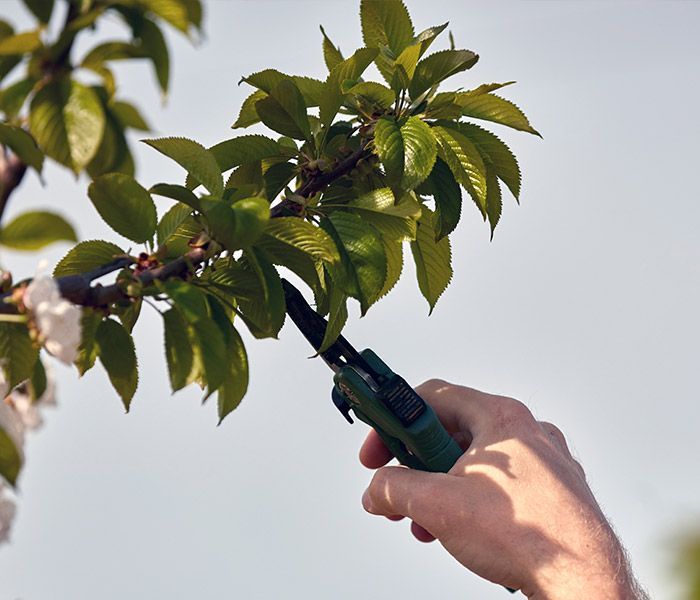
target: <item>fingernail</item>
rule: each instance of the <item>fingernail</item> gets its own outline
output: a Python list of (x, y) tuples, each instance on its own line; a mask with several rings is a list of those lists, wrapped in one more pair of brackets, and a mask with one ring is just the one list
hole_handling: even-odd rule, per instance
[(363, 494), (362, 497), (362, 503), (363, 507), (367, 512), (372, 513), (373, 513), (373, 507), (372, 502), (370, 498), (369, 491), (369, 489), (366, 489)]

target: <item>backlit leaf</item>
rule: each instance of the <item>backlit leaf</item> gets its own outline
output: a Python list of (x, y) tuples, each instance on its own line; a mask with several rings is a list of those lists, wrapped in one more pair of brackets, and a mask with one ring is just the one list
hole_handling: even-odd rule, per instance
[(343, 56), (339, 48), (332, 43), (322, 26), (319, 26), (323, 36), (323, 54), (325, 63), (329, 72), (338, 64), (344, 60)]
[(124, 251), (115, 244), (101, 240), (89, 240), (81, 242), (74, 247), (62, 258), (56, 266), (53, 272), (53, 277), (59, 277), (71, 275), (79, 275), (111, 262), (118, 256), (124, 255)]
[(502, 210), (502, 202), (500, 185), (494, 169), (489, 166), (486, 173), (487, 187), (486, 211), (491, 230), (491, 238), (493, 238), (494, 230), (500, 219)]
[(169, 209), (163, 216), (158, 223), (156, 230), (157, 236), (157, 242), (159, 246), (163, 245), (166, 241), (178, 228), (182, 223), (192, 212), (192, 208), (185, 204), (178, 202)]
[(333, 286), (329, 296), (329, 311), (327, 319), (327, 325), (322, 342), (318, 350), (319, 352), (323, 352), (329, 348), (337, 339), (346, 323), (348, 317), (347, 302), (347, 295), (337, 286)]
[(260, 338), (272, 337), (276, 338), (284, 322), (285, 316), (285, 304), (284, 295), (279, 274), (262, 250), (253, 247), (244, 252), (244, 261), (247, 268), (255, 272), (259, 283), (259, 293), (255, 299), (250, 301), (241, 299), (239, 303), (240, 310), (257, 326), (250, 331), (255, 337)]
[(118, 233), (135, 242), (141, 243), (151, 239), (156, 230), (157, 216), (155, 206), (149, 192), (131, 177), (122, 173), (109, 173), (96, 178), (88, 189), (88, 194), (93, 204), (105, 222)]
[(171, 387), (173, 392), (180, 390), (188, 384), (188, 379), (192, 369), (193, 359), (193, 351), (187, 333), (187, 324), (177, 309), (173, 308), (162, 314), (164, 326), (165, 351)]
[(256, 103), (255, 107), (261, 120), (266, 126), (283, 135), (302, 140), (309, 140), (311, 136), (309, 121), (306, 111), (306, 105), (299, 89), (289, 79), (281, 82), (271, 89), (269, 95)]
[(105, 369), (114, 388), (118, 393), (127, 412), (138, 385), (138, 371), (133, 339), (123, 326), (115, 320), (108, 318), (101, 322), (96, 331), (95, 340), (99, 350), (100, 361)]
[(15, 34), (0, 39), (0, 56), (19, 55), (32, 52), (41, 47), (41, 42), (39, 30), (34, 30)]
[(40, 173), (42, 169), (44, 156), (32, 136), (21, 128), (3, 123), (0, 123), (0, 144), (7, 146), (26, 164), (32, 167)]
[(541, 136), (530, 124), (523, 112), (512, 102), (494, 94), (488, 93), (476, 94), (465, 92), (458, 95), (457, 100), (462, 110), (462, 115), (490, 121), (522, 131)]
[(201, 205), (199, 200), (195, 194), (189, 189), (181, 185), (173, 184), (160, 183), (153, 186), (149, 189), (150, 193), (169, 198), (185, 204), (196, 210), (201, 211)]
[(416, 267), (416, 271), (419, 287), (423, 295), (429, 303), (431, 314), (438, 299), (448, 285), (452, 277), (450, 238), (445, 237), (436, 242), (436, 236), (433, 213), (424, 206), (422, 218), (418, 225), (418, 233), (415, 241), (411, 242), (411, 249)]
[(30, 378), (33, 372), (35, 363), (38, 358), (38, 350), (31, 341), (26, 324), (5, 322), (0, 321), (0, 368), (3, 369), (7, 385), (10, 390), (23, 381)]
[(28, 211), (17, 216), (0, 230), (0, 245), (20, 250), (36, 250), (57, 241), (77, 241), (73, 227), (58, 214), (45, 211)]
[(255, 107), (256, 103), (267, 96), (266, 92), (262, 90), (257, 90), (249, 96), (243, 102), (237, 119), (231, 127), (234, 128), (243, 128), (248, 127), (256, 123), (260, 122), (260, 118)]
[(78, 348), (78, 353), (75, 362), (77, 368), (80, 376), (84, 375), (87, 371), (93, 367), (98, 355), (98, 347), (96, 341), (96, 335), (97, 329), (104, 317), (100, 311), (89, 308), (83, 308), (81, 320), (81, 342)]
[[(364, 43), (369, 48), (380, 48), (384, 46), (388, 48), (395, 58), (413, 41), (414, 31), (409, 14), (401, 0), (362, 0), (360, 11), (361, 23)], [(376, 61), (382, 75), (390, 84), (392, 73), (391, 59), (379, 54)]]
[(421, 60), (418, 64), (413, 78), (409, 87), (409, 93), (414, 100), (428, 89), (455, 74), (471, 68), (478, 60), (478, 55), (468, 50), (444, 50), (432, 54)]

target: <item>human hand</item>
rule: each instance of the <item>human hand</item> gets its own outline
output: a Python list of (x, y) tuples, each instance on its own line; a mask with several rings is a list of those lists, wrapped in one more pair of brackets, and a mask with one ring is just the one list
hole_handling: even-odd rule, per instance
[(573, 458), (561, 431), (552, 424), (536, 420), (524, 404), (509, 398), (491, 395), (438, 380), (430, 380), (415, 389), (434, 409), (446, 428), (466, 451), (448, 473), (430, 473), (399, 467), (384, 467), (393, 457), (375, 432), (371, 431), (360, 450), (360, 460), (367, 468), (378, 469), (363, 497), (363, 506), (368, 512), (397, 520), (405, 516), (414, 520), (410, 528), (417, 539), (427, 542), (438, 539), (450, 554), (471, 571), (493, 582), (521, 591), (531, 599), (575, 599), (638, 600), (646, 597), (636, 584), (622, 548), (588, 486), (583, 469)]

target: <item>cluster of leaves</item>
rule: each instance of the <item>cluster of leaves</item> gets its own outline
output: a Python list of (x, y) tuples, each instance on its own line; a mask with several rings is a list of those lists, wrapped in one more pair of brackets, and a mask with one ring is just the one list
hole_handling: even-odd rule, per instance
[[(160, 23), (165, 22), (187, 35), (201, 27), (202, 8), (198, 0), (41, 0), (23, 0), (37, 21), (37, 27), (29, 31), (16, 32), (9, 23), (0, 19), (0, 144), (6, 158), (10, 150), (20, 169), (32, 168), (40, 174), (46, 155), (77, 174), (84, 171), (92, 178), (108, 172), (134, 173), (134, 161), (124, 133), (129, 129), (147, 131), (149, 127), (137, 108), (131, 103), (119, 98), (117, 81), (109, 64), (116, 60), (145, 59), (151, 61), (156, 80), (163, 94), (167, 93), (169, 78), (169, 54)], [(54, 212), (32, 211), (21, 215), (0, 230), (0, 244), (19, 250), (34, 250), (57, 240), (77, 241), (72, 226)], [(73, 62), (72, 51), (76, 37), (81, 33), (95, 28), (101, 18), (108, 18), (109, 14), (117, 15), (130, 32), (130, 39), (101, 42)], [(48, 39), (48, 25), (51, 20), (60, 18), (61, 7), (65, 13), (65, 21), (54, 39)], [(83, 81), (94, 79), (96, 74), (100, 83), (89, 85)]]
[[(454, 48), (427, 52), (448, 24), (416, 32), (401, 0), (362, 0), (360, 12), (364, 46), (346, 58), (322, 30), (323, 55), (329, 73), (324, 81), (267, 69), (243, 78), (254, 90), (244, 102), (232, 128), (244, 128), (261, 123), (275, 134), (240, 135), (207, 148), (193, 140), (170, 137), (145, 142), (180, 165), (188, 172), (184, 184), (160, 183), (146, 190), (127, 171), (98, 174), (87, 192), (95, 208), (111, 229), (133, 242), (146, 244), (146, 251), (135, 257), (110, 241), (92, 240), (79, 243), (56, 265), (55, 278), (80, 278), (126, 256), (127, 263), (117, 276), (118, 300), (95, 304), (93, 295), (84, 304), (83, 338), (77, 363), (81, 375), (100, 359), (127, 410), (137, 386), (137, 364), (131, 332), (145, 300), (163, 315), (166, 358), (173, 392), (195, 382), (205, 390), (205, 399), (217, 392), (219, 420), (236, 408), (248, 387), (248, 362), (237, 326), (240, 320), (256, 338), (277, 337), (285, 320), (285, 301), (278, 268), (290, 270), (313, 291), (317, 311), (329, 320), (323, 346), (333, 343), (348, 319), (348, 299), (357, 299), (362, 314), (394, 287), (402, 272), (405, 243), (410, 246), (420, 289), (432, 309), (452, 278), (450, 237), (462, 215), (463, 189), (493, 232), (501, 216), (501, 182), (518, 198), (520, 191), (520, 168), (508, 145), (474, 121), (487, 121), (537, 135), (518, 106), (494, 93), (509, 83), (480, 85), (454, 91), (437, 91), (446, 79), (472, 68), (479, 58), (471, 51)], [(158, 219), (153, 194), (173, 200), (173, 206)], [(384, 82), (366, 80), (366, 70), (374, 63)]]

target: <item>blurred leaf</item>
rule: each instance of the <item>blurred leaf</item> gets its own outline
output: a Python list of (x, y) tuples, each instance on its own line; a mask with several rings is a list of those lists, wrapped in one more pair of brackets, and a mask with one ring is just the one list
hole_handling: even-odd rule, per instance
[(173, 159), (214, 195), (219, 196), (223, 193), (223, 181), (218, 164), (213, 154), (195, 141), (184, 138), (170, 137), (143, 141), (165, 155)]
[(190, 15), (187, 8), (186, 3), (181, 0), (139, 0), (143, 5), (152, 12), (182, 32), (187, 34), (189, 29)]
[(15, 486), (23, 462), (21, 454), (13, 441), (6, 431), (0, 426), (0, 474), (10, 485)]
[(105, 109), (105, 115), (106, 119), (104, 133), (99, 147), (95, 155), (88, 165), (86, 169), (88, 173), (93, 179), (107, 173), (119, 171), (124, 168), (129, 171), (127, 158), (129, 151), (123, 129), (121, 125), (116, 119), (109, 109)]
[(93, 204), (104, 221), (118, 233), (135, 242), (140, 243), (152, 239), (156, 229), (157, 215), (154, 203), (149, 193), (130, 176), (120, 173), (109, 173), (96, 178), (88, 189), (88, 194)]
[(266, 126), (283, 135), (302, 140), (310, 140), (311, 132), (304, 99), (299, 90), (292, 81), (286, 80), (281, 82), (271, 89), (269, 95), (256, 103), (255, 107), (261, 120)]
[(95, 338), (98, 327), (104, 317), (100, 311), (89, 308), (83, 308), (81, 320), (81, 339), (75, 364), (78, 370), (80, 376), (82, 376), (90, 369), (94, 366), (98, 353), (98, 347)]
[(149, 131), (150, 127), (142, 116), (137, 108), (132, 104), (122, 101), (116, 101), (111, 104), (111, 110), (116, 117), (123, 128), (130, 128), (142, 131)]
[(324, 61), (329, 72), (338, 64), (344, 60), (343, 56), (339, 48), (332, 43), (322, 26), (319, 26), (323, 36), (323, 49)]
[(83, 58), (79, 66), (84, 68), (99, 71), (107, 61), (132, 59), (142, 57), (142, 52), (139, 47), (131, 43), (119, 41), (110, 41), (101, 43), (91, 49)]
[(4, 372), (9, 391), (20, 383), (31, 377), (38, 355), (38, 350), (31, 341), (27, 325), (23, 323), (0, 322), (0, 365)]
[(0, 39), (0, 56), (19, 55), (33, 52), (41, 47), (41, 42), (39, 30), (34, 30), (11, 35)]
[(174, 234), (177, 229), (182, 223), (192, 212), (192, 207), (178, 202), (167, 211), (159, 221), (156, 229), (158, 246), (163, 245), (170, 236)]
[(107, 318), (100, 323), (95, 334), (95, 341), (98, 347), (100, 361), (105, 369), (114, 388), (120, 397), (127, 412), (129, 411), (131, 401), (135, 393), (138, 383), (138, 369), (133, 340), (131, 336), (121, 324), (114, 320)]
[(416, 271), (419, 287), (430, 306), (431, 314), (438, 299), (448, 285), (452, 277), (450, 238), (446, 237), (436, 242), (436, 236), (433, 213), (423, 206), (423, 216), (419, 222), (416, 240), (411, 243), (411, 249), (416, 267)]
[(169, 84), (170, 66), (170, 62), (168, 50), (163, 34), (158, 26), (153, 21), (143, 18), (140, 24), (138, 35), (141, 41), (141, 49), (144, 54), (151, 59), (155, 75), (163, 94), (167, 93)]
[(513, 103), (494, 94), (487, 93), (477, 94), (470, 92), (464, 92), (457, 95), (457, 101), (461, 108), (464, 116), (486, 120), (510, 127), (514, 129), (531, 133), (542, 137), (530, 124), (523, 112)]
[(27, 77), (16, 82), (10, 85), (0, 92), (0, 108), (5, 114), (8, 120), (15, 119), (20, 112), (27, 98), (36, 84), (36, 80), (32, 77)]
[(193, 360), (193, 351), (187, 333), (187, 324), (177, 309), (173, 308), (162, 314), (164, 325), (165, 350), (171, 387), (174, 393), (189, 384), (188, 378), (192, 370)]
[(37, 172), (41, 173), (43, 165), (44, 156), (31, 135), (19, 127), (0, 123), (0, 143), (8, 147), (26, 164), (34, 168)]
[(478, 60), (479, 56), (468, 50), (444, 50), (432, 54), (421, 60), (418, 64), (413, 78), (409, 87), (410, 98), (415, 99), (430, 88), (455, 74), (471, 68)]
[(55, 2), (52, 0), (22, 0), (26, 6), (34, 15), (38, 20), (44, 24), (48, 24), (50, 20)]
[(71, 275), (80, 275), (90, 271), (100, 266), (110, 263), (118, 256), (125, 254), (123, 250), (116, 245), (106, 241), (100, 240), (90, 240), (81, 242), (74, 247), (61, 259), (54, 269), (53, 274), (54, 277), (59, 277)]
[(31, 377), (28, 383), (28, 386), (32, 402), (35, 402), (40, 399), (46, 391), (48, 382), (47, 379), (46, 371), (40, 358), (35, 363), (34, 369)]
[(105, 117), (101, 102), (94, 90), (76, 82), (61, 78), (46, 85), (33, 97), (30, 107), (29, 122), (30, 131), (41, 149), (48, 155), (77, 173), (89, 163), (99, 148), (105, 125)]
[(20, 250), (36, 250), (57, 241), (77, 241), (74, 229), (70, 224), (57, 214), (45, 211), (28, 211), (17, 216), (0, 230), (0, 245)]

